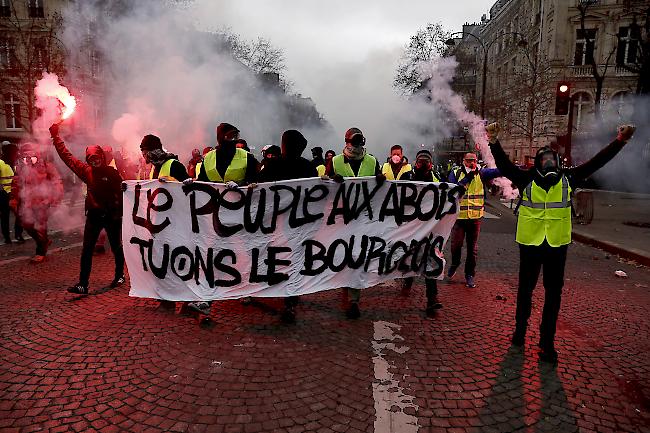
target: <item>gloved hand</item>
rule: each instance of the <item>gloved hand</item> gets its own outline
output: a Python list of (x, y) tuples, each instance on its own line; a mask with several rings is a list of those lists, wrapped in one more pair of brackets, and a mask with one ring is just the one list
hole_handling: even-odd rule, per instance
[(247, 188), (250, 190), (252, 190), (256, 188), (257, 187), (257, 183), (253, 183), (255, 182), (248, 184)]
[(323, 180), (331, 180), (331, 179), (328, 175), (324, 175), (319, 177)]
[(344, 177), (339, 174), (335, 174), (332, 179), (333, 180), (338, 183), (343, 183), (344, 181)]
[(386, 176), (382, 173), (375, 176), (376, 182), (381, 185), (382, 184), (386, 181)]
[(53, 123), (49, 128), (50, 134), (52, 138), (55, 138), (59, 136), (59, 124), (57, 123)]
[(163, 183), (167, 183), (168, 181), (169, 180), (165, 177), (159, 177), (159, 182)]
[(124, 193), (127, 189), (127, 184), (124, 182), (122, 182), (121, 185), (121, 189)]
[(486, 130), (488, 138), (489, 143), (492, 144), (496, 143), (498, 139), (498, 136), (500, 129), (497, 121), (486, 126)]
[(632, 137), (636, 129), (635, 125), (631, 125), (627, 124), (628, 125), (620, 125), (618, 128), (617, 140), (619, 141), (626, 142)]
[(240, 186), (234, 181), (229, 181), (225, 183), (227, 189), (236, 189)]
[(193, 183), (194, 179), (190, 177), (191, 178), (188, 178), (182, 181), (183, 185), (189, 185)]

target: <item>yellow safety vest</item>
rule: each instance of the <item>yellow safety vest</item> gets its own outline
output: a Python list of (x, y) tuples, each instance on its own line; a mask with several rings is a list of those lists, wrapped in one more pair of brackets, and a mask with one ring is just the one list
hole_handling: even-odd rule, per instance
[(390, 163), (384, 163), (382, 167), (382, 173), (385, 175), (387, 180), (399, 180), (402, 176), (403, 174), (408, 172), (412, 170), (412, 165), (408, 164), (403, 165), (398, 173), (397, 178), (394, 177), (393, 171)]
[[(478, 219), (484, 217), (484, 205), (485, 195), (483, 184), (480, 175), (477, 174), (467, 186), (467, 189), (465, 194), (460, 201), (460, 210), (458, 219)], [(457, 169), (455, 173), (458, 183), (465, 177), (465, 172), (461, 169)]]
[[(164, 177), (172, 180), (176, 180), (175, 178), (171, 177), (170, 172), (171, 166), (175, 160), (176, 159), (169, 159), (163, 163), (161, 167), (158, 175), (158, 179), (162, 178)], [(150, 179), (154, 179), (155, 166), (152, 166), (150, 173)]]
[(551, 187), (547, 192), (533, 181), (524, 190), (519, 208), (516, 238), (516, 242), (520, 244), (537, 246), (542, 244), (545, 238), (550, 246), (557, 247), (571, 243), (571, 210), (570, 195), (572, 190), (566, 177), (562, 176), (561, 180)]
[(108, 165), (109, 166), (113, 168), (117, 169), (116, 163), (115, 159), (112, 159)]
[(198, 162), (195, 168), (195, 178), (198, 178), (202, 164), (203, 164), (202, 161), (200, 162)]
[(332, 161), (335, 174), (345, 177), (359, 177), (374, 176), (377, 162), (374, 156), (367, 154), (364, 157), (359, 168), (359, 172), (355, 175), (350, 164), (345, 162), (343, 154), (333, 157)]
[(207, 177), (211, 182), (225, 183), (231, 181), (240, 182), (244, 180), (247, 168), (248, 156), (248, 152), (242, 149), (237, 148), (232, 160), (226, 171), (224, 179), (219, 173), (216, 167), (216, 151), (214, 150), (210, 151), (204, 158), (203, 166)]
[(4, 161), (0, 160), (0, 184), (7, 193), (11, 193), (11, 187), (14, 173), (10, 165), (6, 164)]
[(316, 167), (319, 178), (320, 177), (324, 175), (325, 175), (326, 170), (326, 166), (321, 164)]

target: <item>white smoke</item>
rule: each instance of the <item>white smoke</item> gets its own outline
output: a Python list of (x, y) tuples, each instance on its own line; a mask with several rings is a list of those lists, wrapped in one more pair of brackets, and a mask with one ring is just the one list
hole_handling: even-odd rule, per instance
[[(431, 105), (438, 107), (442, 110), (448, 111), (457, 121), (468, 127), (472, 139), (479, 149), (483, 159), (489, 168), (496, 168), (495, 162), (490, 150), (485, 129), (485, 122), (477, 115), (467, 109), (460, 95), (453, 91), (451, 84), (458, 64), (453, 56), (443, 58), (435, 58), (430, 61), (420, 65), (421, 79), (427, 81), (427, 89), (431, 92), (427, 95), (431, 98)], [(504, 198), (511, 199), (518, 197), (518, 191), (512, 187), (511, 181), (501, 176), (493, 181), (499, 187)], [(439, 118), (435, 118), (432, 123), (437, 124)]]

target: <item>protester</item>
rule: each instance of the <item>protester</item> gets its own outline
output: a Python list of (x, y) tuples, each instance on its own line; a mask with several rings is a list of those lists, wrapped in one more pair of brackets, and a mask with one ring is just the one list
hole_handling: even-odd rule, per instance
[(333, 157), (336, 156), (336, 152), (333, 150), (329, 150), (325, 152), (325, 158), (324, 163), (326, 167), (330, 164)]
[(228, 183), (233, 187), (256, 182), (258, 162), (252, 154), (241, 148), (237, 147), (239, 140), (239, 130), (233, 125), (226, 123), (222, 123), (217, 126), (217, 146), (205, 156), (196, 180), (223, 183)]
[[(151, 179), (158, 179), (162, 182), (173, 180), (183, 182), (190, 178), (183, 164), (179, 161), (177, 156), (164, 150), (160, 138), (154, 135), (149, 134), (144, 136), (140, 146), (144, 162), (152, 165), (148, 178)], [(176, 304), (172, 301), (162, 300), (160, 302), (161, 307), (168, 309), (174, 309)]]
[[(425, 149), (419, 151), (416, 156), (415, 166), (411, 171), (404, 173), (401, 177), (402, 180), (406, 180), (424, 182), (440, 182), (439, 178), (433, 170), (433, 158), (430, 151)], [(437, 280), (433, 278), (425, 278), (426, 294), (427, 302), (426, 313), (428, 317), (434, 316), (436, 310), (442, 308), (442, 304), (438, 300), (438, 293)], [(403, 296), (408, 296), (414, 280), (413, 276), (408, 278), (404, 279), (402, 290)]]
[(11, 189), (14, 173), (12, 167), (3, 160), (0, 160), (0, 225), (4, 239), (4, 244), (12, 244), (12, 242), (9, 230), (10, 208), (9, 204)]
[(312, 157), (312, 163), (317, 170), (318, 176), (323, 176), (326, 170), (325, 161), (323, 157), (323, 148), (318, 146), (311, 149)]
[[(264, 170), (259, 173), (259, 182), (272, 182), (286, 180), (317, 177), (318, 173), (312, 161), (307, 160), (301, 156), (307, 146), (307, 141), (303, 135), (297, 130), (287, 130), (282, 134), (281, 141), (281, 157), (279, 158), (270, 160)], [(295, 307), (298, 301), (298, 296), (284, 297), (284, 310), (281, 317), (283, 322), (287, 323), (291, 323), (295, 322)]]
[(199, 173), (205, 157), (212, 149), (213, 151), (213, 147), (207, 146), (203, 148), (201, 156), (201, 160), (196, 164), (195, 170), (195, 174), (192, 178), (197, 179), (198, 177), (198, 173)]
[(246, 141), (246, 140), (239, 138), (241, 139), (236, 140), (236, 146), (238, 149), (242, 149), (246, 151), (246, 152), (250, 152), (250, 149)]
[(400, 180), (404, 174), (411, 171), (412, 169), (411, 165), (405, 162), (405, 158), (403, 154), (403, 148), (397, 144), (390, 147), (391, 154), (389, 158), (389, 162), (383, 164), (382, 172), (388, 180)]
[(196, 178), (196, 168), (197, 166), (203, 159), (201, 155), (201, 151), (196, 148), (192, 150), (191, 157), (190, 161), (188, 162), (187, 169), (188, 175), (192, 178)]
[[(239, 130), (233, 125), (226, 123), (221, 123), (216, 127), (217, 147), (206, 155), (200, 169), (197, 180), (211, 182), (224, 183), (230, 188), (237, 188), (238, 186), (249, 185), (256, 182), (258, 162), (251, 153), (237, 146), (242, 141), (239, 137)], [(206, 315), (210, 315), (211, 302), (205, 301), (190, 302), (188, 306), (192, 309)]]
[(146, 163), (153, 164), (149, 175), (149, 179), (158, 179), (162, 181), (171, 180), (175, 180), (181, 182), (190, 177), (189, 176), (184, 165), (178, 160), (178, 156), (164, 150), (160, 138), (154, 135), (145, 135), (140, 146), (141, 151)]
[(14, 176), (11, 189), (10, 206), (19, 216), (22, 226), (34, 240), (36, 244), (36, 252), (30, 262), (35, 264), (44, 262), (48, 248), (51, 242), (48, 237), (47, 228), (50, 208), (59, 204), (63, 196), (63, 190), (61, 178), (53, 164), (48, 163), (38, 150), (35, 144), (29, 143), (24, 143), (21, 150), (22, 162), (18, 166)]
[[(11, 143), (8, 141), (2, 141), (2, 159), (6, 164), (10, 166), (14, 174), (17, 170), (18, 156), (19, 153), (18, 148), (15, 144)], [(23, 244), (25, 240), (22, 235), (23, 231), (22, 226), (20, 222), (20, 218), (18, 214), (12, 210), (14, 214), (14, 235), (16, 242)]]
[(558, 357), (554, 343), (557, 319), (559, 314), (568, 246), (571, 242), (571, 205), (570, 198), (573, 186), (591, 175), (615, 157), (633, 135), (635, 128), (630, 125), (619, 126), (617, 138), (590, 160), (576, 167), (562, 169), (558, 153), (550, 147), (542, 147), (537, 151), (533, 169), (522, 169), (512, 164), (498, 141), (499, 126), (494, 122), (486, 128), (492, 154), (501, 173), (515, 184), (521, 193), (521, 201), (519, 205), (516, 241), (519, 245), (520, 256), (519, 284), (517, 297), (516, 322), (512, 340), (513, 346), (523, 346), (532, 304), (532, 292), (537, 282), (542, 266), (545, 297), (540, 328), (539, 355), (543, 361), (556, 362)]
[(262, 160), (259, 165), (258, 172), (260, 173), (268, 166), (270, 162), (280, 158), (281, 150), (279, 146), (275, 145), (267, 145), (262, 148)]
[(93, 250), (97, 242), (101, 231), (105, 230), (115, 258), (115, 267), (114, 278), (108, 287), (115, 288), (125, 283), (124, 268), (124, 256), (121, 241), (122, 203), (122, 178), (116, 168), (107, 164), (106, 154), (100, 146), (90, 146), (86, 148), (86, 162), (81, 161), (72, 155), (59, 135), (59, 127), (57, 123), (50, 127), (50, 133), (56, 150), (64, 163), (87, 185), (87, 193), (85, 203), (86, 220), (85, 224), (80, 266), (79, 283), (67, 289), (69, 293), (87, 294), (92, 264)]
[[(327, 175), (338, 182), (342, 182), (347, 178), (375, 176), (378, 182), (383, 182), (387, 178), (382, 174), (379, 163), (375, 157), (367, 153), (365, 146), (366, 140), (361, 130), (357, 128), (349, 128), (345, 134), (345, 146), (342, 154), (333, 157), (327, 169)], [(345, 315), (350, 319), (355, 319), (360, 317), (359, 301), (360, 301), (361, 289), (347, 288), (349, 305)]]
[(463, 242), (467, 239), (467, 255), (465, 263), (465, 273), (466, 287), (475, 288), (475, 273), (478, 251), (478, 241), (482, 219), (484, 215), (485, 196), (486, 192), (484, 185), (489, 181), (500, 176), (499, 170), (486, 168), (480, 169), (477, 165), (477, 156), (473, 153), (465, 153), (463, 165), (452, 171), (449, 175), (448, 181), (465, 187), (466, 191), (460, 202), (460, 209), (458, 218), (452, 229), (451, 236), (451, 265), (448, 271), (448, 278), (452, 279), (460, 265)]

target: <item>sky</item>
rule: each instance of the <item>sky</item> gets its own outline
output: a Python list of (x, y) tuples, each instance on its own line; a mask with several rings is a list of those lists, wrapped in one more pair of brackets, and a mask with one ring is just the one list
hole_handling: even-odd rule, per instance
[(289, 0), (196, 0), (192, 7), (201, 26), (218, 28), (226, 26), (247, 39), (262, 37), (270, 39), (273, 44), (284, 50), (287, 68), (286, 75), (294, 84), (293, 91), (311, 97), (341, 137), (348, 127), (357, 126), (364, 130), (368, 139), (394, 141), (389, 121), (395, 116), (391, 106), (398, 104), (397, 97), (391, 86), (394, 72), (403, 48), (410, 36), (430, 22), (441, 22), (444, 27), (454, 31), (460, 31), (463, 23), (480, 21), (481, 15), (487, 13), (495, 0), (469, 0), (439, 1), (410, 0), (406, 2), (390, 0), (329, 0), (325, 1)]

